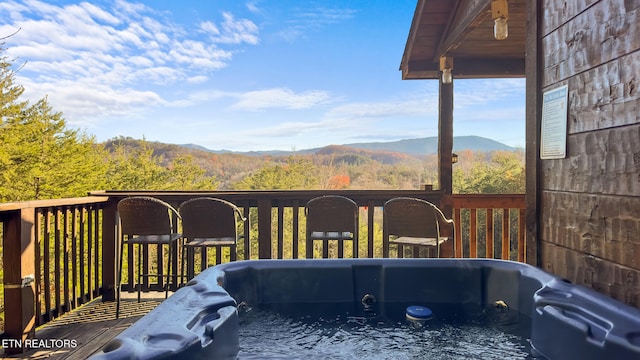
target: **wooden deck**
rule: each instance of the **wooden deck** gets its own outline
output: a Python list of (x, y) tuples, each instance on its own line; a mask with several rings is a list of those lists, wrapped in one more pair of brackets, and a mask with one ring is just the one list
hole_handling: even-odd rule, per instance
[(47, 345), (41, 348), (33, 349), (21, 354), (7, 355), (0, 349), (0, 356), (5, 359), (85, 359), (98, 350), (109, 341), (141, 317), (153, 309), (164, 300), (164, 292), (143, 293), (141, 302), (137, 303), (137, 293), (123, 293), (122, 298), (120, 319), (115, 319), (116, 302), (103, 302), (100, 297), (67, 314), (44, 325), (36, 330), (36, 339), (60, 342), (67, 340), (67, 344), (78, 345), (59, 348), (51, 348)]

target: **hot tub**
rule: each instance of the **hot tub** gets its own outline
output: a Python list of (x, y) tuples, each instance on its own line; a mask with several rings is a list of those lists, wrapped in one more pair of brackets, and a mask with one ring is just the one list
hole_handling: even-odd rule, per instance
[(238, 335), (241, 329), (238, 308), (262, 308), (278, 312), (321, 312), (357, 318), (373, 314), (397, 318), (400, 310), (409, 305), (424, 305), (443, 318), (481, 313), (496, 307), (509, 309), (510, 317), (526, 328), (532, 358), (549, 359), (640, 359), (640, 310), (621, 303), (582, 286), (577, 286), (529, 265), (509, 261), (478, 259), (316, 259), (312, 260), (259, 260), (232, 262), (207, 269), (149, 313), (120, 334), (94, 355), (93, 359), (135, 359), (183, 358), (237, 359), (242, 340)]

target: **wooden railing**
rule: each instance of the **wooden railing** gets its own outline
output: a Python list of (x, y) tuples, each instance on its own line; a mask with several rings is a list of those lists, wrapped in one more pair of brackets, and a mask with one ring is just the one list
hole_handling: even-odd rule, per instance
[(524, 262), (526, 253), (525, 244), (525, 198), (523, 194), (507, 194), (503, 195), (485, 194), (470, 194), (466, 195), (452, 195), (452, 201), (454, 212), (454, 220), (456, 231), (455, 258), (469, 257), (494, 258)]
[(82, 198), (36, 201), (0, 204), (0, 220), (2, 224), (2, 245), (3, 284), (4, 334), (10, 338), (18, 340), (27, 336), (28, 323), (31, 322), (31, 327), (45, 323), (99, 296), (102, 284), (101, 265), (103, 259), (101, 241), (102, 233), (101, 226), (103, 207), (108, 197), (88, 197)]
[[(179, 192), (105, 191), (91, 193), (90, 197), (0, 204), (0, 221), (2, 225), (4, 286), (4, 336), (15, 339), (32, 336), (34, 328), (98, 296), (102, 296), (104, 300), (112, 300), (115, 294), (118, 235), (116, 204), (122, 198), (134, 195), (145, 195), (158, 197), (177, 207), (185, 200), (200, 196), (215, 196), (232, 202), (240, 207), (248, 221), (242, 228), (244, 239), (238, 246), (238, 259), (304, 258), (306, 242), (304, 238), (304, 204), (311, 198), (331, 193), (346, 196), (354, 200), (360, 206), (360, 222), (359, 257), (382, 257), (382, 205), (389, 199), (400, 196), (416, 197), (441, 205), (443, 200), (441, 192), (426, 190), (362, 190), (324, 191)], [(455, 249), (451, 249), (448, 256), (498, 258), (524, 261), (524, 195), (454, 195), (449, 200), (456, 226)], [(158, 250), (148, 249), (144, 252), (148, 266), (158, 266)], [(130, 269), (123, 282), (123, 291), (131, 291), (137, 286), (127, 280), (136, 278)], [(150, 282), (141, 284), (142, 290), (159, 289), (163, 284)], [(125, 266), (134, 270), (133, 257), (126, 254)], [(216, 253), (211, 264), (226, 261), (227, 257)], [(180, 271), (179, 266), (171, 266), (177, 276)], [(339, 253), (335, 247), (329, 254)], [(348, 249), (343, 254), (352, 254)]]

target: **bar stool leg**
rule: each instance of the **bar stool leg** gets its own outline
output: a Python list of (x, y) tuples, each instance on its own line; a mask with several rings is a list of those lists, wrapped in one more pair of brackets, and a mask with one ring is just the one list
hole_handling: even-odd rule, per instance
[(136, 284), (138, 289), (137, 299), (139, 304), (141, 301), (141, 288), (143, 275), (142, 272), (142, 245), (138, 243), (138, 283)]
[(356, 239), (355, 233), (352, 240), (352, 246), (353, 244), (352, 250), (353, 248), (353, 259), (358, 258), (358, 243), (359, 241), (357, 237)]
[(117, 292), (116, 297), (117, 295), (116, 315), (116, 319), (119, 319), (120, 308), (121, 294), (121, 282), (122, 278), (123, 260), (123, 250), (124, 244), (122, 240), (122, 238), (120, 242), (119, 257), (119, 266), (117, 284)]
[(182, 254), (181, 258), (182, 258), (181, 278), (181, 285), (182, 285), (186, 284), (187, 276), (186, 272), (185, 265), (187, 261), (187, 252), (183, 245), (182, 250)]
[[(306, 258), (308, 259), (312, 259), (313, 257), (313, 240), (309, 240), (309, 239), (306, 242)], [(309, 238), (309, 233), (308, 235), (307, 233), (307, 238)]]
[(168, 245), (168, 253), (169, 251), (168, 258), (167, 275), (167, 279), (165, 285), (165, 299), (168, 298), (168, 294), (170, 283), (169, 283), (171, 276), (171, 272), (172, 254), (173, 252), (171, 248), (172, 244), (170, 242)]

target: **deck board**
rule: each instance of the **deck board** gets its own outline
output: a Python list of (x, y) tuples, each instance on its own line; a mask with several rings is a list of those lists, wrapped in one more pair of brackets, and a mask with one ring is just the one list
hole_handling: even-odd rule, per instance
[(77, 347), (51, 348), (44, 348), (32, 349), (20, 354), (6, 355), (0, 350), (1, 359), (50, 359), (54, 360), (61, 359), (85, 359), (98, 350), (122, 331), (154, 308), (164, 300), (164, 293), (160, 292), (142, 293), (143, 300), (138, 304), (136, 293), (122, 293), (120, 319), (115, 319), (116, 302), (103, 302), (100, 297), (36, 329), (36, 339), (73, 340), (77, 343)]

